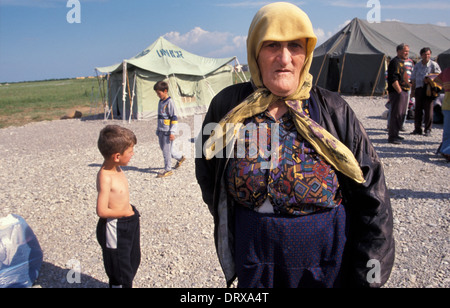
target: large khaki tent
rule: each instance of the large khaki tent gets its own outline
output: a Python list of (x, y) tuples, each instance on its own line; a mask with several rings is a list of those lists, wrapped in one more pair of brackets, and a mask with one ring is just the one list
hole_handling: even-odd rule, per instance
[(233, 68), (229, 63), (236, 59), (236, 57), (220, 59), (202, 57), (188, 52), (160, 37), (150, 46), (134, 57), (117, 64), (107, 67), (100, 67), (95, 69), (101, 74), (107, 74), (108, 92), (108, 105), (113, 117), (120, 117), (125, 120), (137, 119), (139, 120), (157, 117), (157, 107), (159, 99), (152, 88), (157, 81), (165, 80), (169, 85), (169, 94), (175, 102), (180, 117), (205, 112), (215, 94), (233, 82)]
[(410, 45), (410, 58), (416, 61), (420, 58), (420, 50), (424, 47), (430, 47), (434, 57), (447, 50), (450, 45), (450, 27), (444, 27), (432, 25), (409, 24), (391, 21), (378, 23), (370, 23), (364, 20), (353, 19), (349, 24), (320, 46), (316, 48), (311, 69), (315, 84), (330, 90), (346, 94), (371, 95), (382, 95), (386, 88), (386, 71), (389, 60), (397, 55), (396, 48), (399, 44), (404, 43)]
[(438, 55), (437, 61), (441, 68), (443, 70), (450, 67), (450, 49), (449, 49)]

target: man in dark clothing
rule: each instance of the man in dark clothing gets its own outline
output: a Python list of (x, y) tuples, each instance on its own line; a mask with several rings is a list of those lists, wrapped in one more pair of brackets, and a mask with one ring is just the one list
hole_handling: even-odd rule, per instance
[(401, 43), (397, 48), (397, 56), (391, 60), (388, 69), (388, 85), (389, 99), (391, 106), (391, 115), (389, 123), (388, 143), (401, 144), (403, 138), (399, 136), (399, 132), (402, 126), (408, 102), (408, 92), (411, 86), (408, 80), (409, 80), (406, 69), (404, 64), (404, 60), (408, 59), (409, 53), (409, 46)]

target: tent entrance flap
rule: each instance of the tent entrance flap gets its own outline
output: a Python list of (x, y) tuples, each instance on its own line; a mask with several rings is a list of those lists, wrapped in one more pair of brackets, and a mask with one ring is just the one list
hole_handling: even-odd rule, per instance
[(345, 60), (342, 70), (340, 92), (342, 93), (358, 95), (382, 95), (385, 90), (385, 73), (381, 74), (381, 70), (383, 69), (385, 61), (385, 57), (383, 54), (373, 55), (363, 55), (347, 54)]
[(340, 86), (340, 82), (341, 76), (339, 65), (340, 59), (338, 58), (329, 58), (328, 65), (328, 69), (326, 81), (326, 88), (334, 92), (338, 92)]
[(315, 85), (322, 87), (334, 92), (338, 92), (343, 94), (362, 95), (382, 95), (385, 90), (385, 78), (384, 71), (386, 58), (383, 54), (373, 55), (346, 54), (341, 57), (326, 57), (319, 59), (316, 63), (321, 62), (321, 71), (315, 81)]

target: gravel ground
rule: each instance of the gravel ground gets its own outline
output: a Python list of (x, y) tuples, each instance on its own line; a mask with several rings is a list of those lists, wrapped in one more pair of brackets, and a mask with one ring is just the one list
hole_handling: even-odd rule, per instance
[[(99, 130), (107, 124), (112, 123), (123, 125), (122, 121), (109, 121), (84, 119), (34, 123), (25, 126), (0, 129), (0, 156), (4, 158), (0, 164), (0, 217), (13, 213), (24, 217), (37, 236), (44, 253), (44, 262), (35, 287), (52, 288), (107, 287), (107, 278), (103, 268), (101, 253), (95, 234), (97, 219), (95, 212), (96, 197), (95, 178), (103, 160), (96, 147)], [(134, 283), (135, 287), (215, 288), (226, 286), (215, 252), (213, 238), (213, 222), (207, 207), (203, 204), (194, 171), (194, 147), (190, 140), (201, 123), (201, 116), (185, 118), (184, 133), (178, 140), (188, 159), (172, 177), (157, 180), (156, 173), (162, 170), (163, 160), (155, 134), (155, 121), (135, 121), (125, 125), (136, 133), (138, 140), (134, 157), (129, 166), (124, 168), (129, 181), (132, 202), (141, 212), (141, 239), (142, 261)], [(435, 124), (432, 137), (409, 136), (414, 127), (412, 121), (408, 121), (404, 135), (406, 141), (401, 145), (387, 144), (386, 120), (381, 118), (386, 98), (346, 97), (366, 128), (384, 164), (388, 186), (391, 192), (394, 215), (396, 246), (396, 263), (387, 287), (450, 287), (450, 210), (449, 164), (435, 153), (442, 139), (442, 126)], [(80, 280), (69, 284), (71, 275), (78, 265), (81, 270)]]

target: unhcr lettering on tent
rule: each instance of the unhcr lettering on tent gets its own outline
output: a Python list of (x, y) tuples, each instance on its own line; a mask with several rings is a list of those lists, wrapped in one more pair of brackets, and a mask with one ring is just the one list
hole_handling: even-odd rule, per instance
[(156, 50), (157, 53), (160, 58), (164, 57), (165, 56), (173, 58), (184, 58), (183, 55), (182, 51), (171, 50), (159, 49), (161, 50)]
[(135, 57), (136, 58), (140, 58), (148, 54), (150, 51), (151, 50), (147, 49), (145, 50)]

